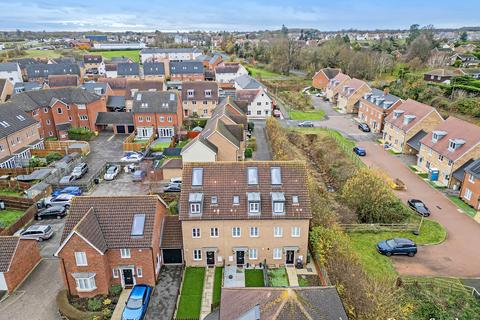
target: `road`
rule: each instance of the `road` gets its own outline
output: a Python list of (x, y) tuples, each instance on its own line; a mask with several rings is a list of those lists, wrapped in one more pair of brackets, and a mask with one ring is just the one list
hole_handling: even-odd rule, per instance
[(480, 225), (463, 213), (440, 192), (432, 188), (409, 169), (396, 157), (383, 150), (381, 146), (372, 142), (363, 141), (358, 144), (366, 149), (368, 155), (362, 159), (368, 166), (378, 168), (385, 172), (392, 178), (400, 178), (406, 185), (408, 190), (396, 194), (405, 202), (410, 198), (417, 198), (423, 200), (432, 212), (431, 219), (436, 221), (443, 225), (447, 231), (447, 239), (441, 244), (420, 247), (417, 255), (412, 258), (398, 257), (392, 258), (398, 272), (403, 275), (428, 276), (480, 277), (480, 248), (474, 244), (480, 243)]
[(271, 148), (266, 135), (266, 129), (265, 131), (266, 122), (261, 120), (253, 120), (254, 128), (253, 135), (256, 139), (256, 150), (253, 154), (253, 160), (259, 160), (263, 161), (268, 160), (272, 160), (272, 155)]

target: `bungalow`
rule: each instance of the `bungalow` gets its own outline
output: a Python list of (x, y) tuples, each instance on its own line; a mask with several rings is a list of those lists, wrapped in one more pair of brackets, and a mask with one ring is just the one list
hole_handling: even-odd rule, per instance
[(371, 91), (370, 86), (365, 82), (361, 80), (355, 78), (345, 82), (342, 87), (342, 90), (338, 92), (337, 106), (341, 112), (346, 113), (358, 113), (359, 106), (360, 100), (364, 94)]
[(471, 77), (475, 79), (480, 79), (480, 68), (464, 68), (460, 69), (462, 75), (466, 75)]
[(430, 106), (421, 103), (411, 99), (408, 99), (386, 117), (383, 133), (383, 143), (391, 147), (394, 151), (409, 154), (416, 154), (420, 149), (420, 140), (428, 133), (432, 131), (435, 127), (443, 122), (443, 119), (436, 109)]
[(331, 79), (333, 79), (337, 74), (341, 73), (341, 69), (337, 68), (323, 68), (316, 72), (312, 79), (312, 86), (317, 89), (324, 91), (325, 91)]
[(385, 118), (387, 116), (394, 110), (401, 105), (403, 101), (398, 97), (374, 88), (371, 92), (366, 93), (360, 100), (360, 103), (358, 117), (362, 122), (368, 124), (373, 133), (381, 133), (383, 129)]
[(352, 79), (347, 75), (340, 72), (334, 77), (334, 78), (330, 80), (327, 86), (326, 91), (326, 98), (332, 103), (336, 103), (337, 101), (338, 93), (341, 91), (344, 84), (345, 83)]
[(236, 90), (235, 101), (244, 101), (248, 104), (247, 114), (248, 119), (266, 119), (267, 117), (272, 115), (274, 102), (272, 98), (267, 94), (266, 90), (262, 88), (251, 90), (250, 89), (244, 90)]
[[(430, 132), (424, 137), (420, 141), (421, 146), (418, 155), (417, 165), (421, 171), (430, 174), (430, 180), (437, 181), (446, 186), (459, 190), (460, 185), (463, 180), (463, 174), (466, 169), (462, 166), (471, 160), (480, 158), (480, 127), (451, 116), (443, 122), (439, 124)], [(457, 179), (456, 170), (460, 170), (462, 174)]]
[(208, 81), (194, 81), (192, 82), (184, 82), (182, 85), (181, 96), (182, 94), (182, 104), (184, 115), (185, 117), (196, 116), (203, 118), (207, 118), (211, 117), (213, 111), (218, 103), (218, 86), (216, 82)]

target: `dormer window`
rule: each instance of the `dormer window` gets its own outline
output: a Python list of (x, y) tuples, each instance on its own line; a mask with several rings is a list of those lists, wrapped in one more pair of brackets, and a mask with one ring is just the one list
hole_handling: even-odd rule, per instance
[(407, 125), (413, 121), (416, 117), (413, 115), (406, 115), (404, 116), (403, 125)]
[(259, 192), (249, 192), (248, 194), (247, 192), (248, 206), (248, 213), (251, 214), (259, 214), (260, 212), (261, 197)]
[(447, 135), (447, 132), (443, 131), (433, 131), (432, 134), (432, 142), (435, 143), (439, 140), (443, 138), (443, 137)]
[(203, 194), (204, 193), (189, 193), (189, 213), (194, 215), (198, 214), (202, 214)]
[(280, 185), (282, 184), (281, 177), (281, 168), (279, 167), (273, 167), (270, 169), (271, 173), (271, 184), (274, 185)]
[(258, 185), (258, 168), (256, 167), (249, 167), (247, 171), (248, 173), (248, 185)]
[(210, 90), (205, 90), (205, 97), (211, 97), (212, 95), (212, 91)]
[(193, 168), (192, 175), (192, 186), (202, 186), (203, 182), (203, 168)]
[(464, 140), (460, 139), (450, 139), (449, 141), (449, 145), (448, 149), (451, 153), (452, 152), (460, 148), (465, 142)]
[(272, 202), (272, 208), (273, 214), (285, 214), (285, 196), (283, 192), (271, 192)]
[(194, 95), (194, 90), (193, 89), (189, 89), (188, 91), (187, 89), (187, 96), (189, 97), (193, 97)]
[(394, 111), (393, 114), (393, 118), (396, 119), (401, 116), (404, 112), (405, 111), (401, 110), (398, 109)]

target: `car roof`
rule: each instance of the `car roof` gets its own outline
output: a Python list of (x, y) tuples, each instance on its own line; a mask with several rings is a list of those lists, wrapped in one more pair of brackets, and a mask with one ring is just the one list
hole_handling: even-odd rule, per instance
[(405, 238), (395, 238), (393, 239), (396, 243), (411, 244), (413, 245), (414, 243), (412, 240)]
[(74, 197), (74, 195), (66, 194), (61, 194), (56, 197), (54, 198), (58, 199), (63, 200), (61, 199), (68, 200)]
[(48, 228), (50, 226), (48, 225), (33, 225), (29, 227), (24, 231), (42, 231)]
[(148, 286), (144, 285), (135, 285), (131, 292), (130, 297), (139, 298), (141, 298), (146, 290), (147, 290)]
[(357, 150), (365, 150), (365, 148), (357, 146), (356, 145)]
[(60, 191), (75, 191), (80, 190), (80, 187), (76, 186), (69, 186), (64, 188)]

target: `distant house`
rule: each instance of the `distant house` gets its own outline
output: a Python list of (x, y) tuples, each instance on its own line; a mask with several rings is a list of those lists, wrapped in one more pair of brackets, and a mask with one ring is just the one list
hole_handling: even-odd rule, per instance
[(100, 96), (107, 96), (105, 97), (113, 96), (114, 94), (113, 90), (112, 90), (107, 82), (84, 82), (80, 87), (85, 90), (92, 93), (96, 94)]
[(216, 82), (208, 81), (194, 81), (190, 82), (183, 82), (181, 92), (183, 113), (185, 117), (196, 116), (203, 118), (208, 118), (211, 116), (214, 109), (218, 103), (218, 86)]
[(420, 149), (420, 140), (428, 133), (432, 131), (435, 127), (443, 122), (443, 119), (436, 109), (432, 107), (414, 100), (408, 99), (386, 117), (383, 133), (383, 143), (390, 146), (394, 151), (409, 154), (416, 154)]
[(480, 159), (469, 162), (464, 171), (463, 180), (460, 192), (460, 198), (468, 204), (477, 210), (480, 210)]
[(460, 62), (460, 66), (466, 68), (472, 67), (476, 67), (480, 66), (480, 60), (476, 58), (477, 57), (472, 54), (458, 54), (458, 53), (453, 55), (450, 59), (451, 59), (451, 63), (452, 65), (456, 63), (458, 61)]
[(5, 291), (11, 294), (26, 278), (29, 274), (37, 265), (41, 260), (39, 247), (36, 240), (31, 240), (21, 239), (17, 236), (0, 236), (0, 291)]
[(338, 92), (337, 105), (338, 109), (342, 112), (347, 113), (358, 113), (359, 106), (360, 100), (364, 94), (371, 91), (370, 86), (365, 82), (361, 80), (353, 78), (353, 79), (347, 81), (343, 84), (342, 89)]
[(13, 84), (10, 80), (6, 79), (0, 79), (0, 102), (5, 102), (11, 98), (13, 94), (14, 90), (14, 88)]
[(85, 74), (88, 76), (103, 75), (105, 75), (105, 63), (103, 57), (100, 55), (84, 55), (83, 58), (83, 62), (85, 70)]
[(196, 60), (201, 62), (203, 63), (205, 68), (208, 69), (212, 70), (223, 61), (222, 58), (222, 56), (218, 54), (214, 54), (213, 57), (206, 55), (202, 55), (197, 57)]
[(54, 88), (75, 87), (79, 86), (79, 79), (77, 75), (49, 75), (48, 78), (48, 86), (53, 89)]
[(155, 79), (164, 81), (166, 76), (165, 71), (165, 66), (163, 62), (145, 62), (143, 66), (145, 79)]
[(105, 64), (105, 76), (108, 78), (117, 78), (118, 75), (117, 70), (117, 64), (109, 63), (107, 64)]
[(236, 90), (253, 89), (263, 89), (266, 91), (268, 91), (267, 87), (262, 84), (254, 78), (250, 76), (247, 74), (239, 76), (235, 79), (235, 83), (234, 86)]
[(129, 79), (139, 79), (140, 77), (139, 64), (137, 63), (120, 63), (118, 64), (117, 65), (117, 77), (121, 77)]
[(372, 132), (377, 133), (381, 133), (383, 129), (385, 117), (387, 116), (402, 104), (403, 101), (398, 97), (374, 88), (371, 92), (366, 93), (360, 100), (358, 118), (364, 123), (368, 124)]
[(31, 64), (26, 67), (27, 76), (29, 81), (44, 81), (48, 79), (48, 76), (55, 75), (76, 75), (81, 78), (81, 72), (78, 64), (66, 63), (60, 63), (56, 64)]
[(451, 78), (461, 75), (461, 71), (459, 69), (455, 70), (441, 69), (436, 69), (424, 73), (424, 80), (426, 81), (440, 83), (450, 83)]
[(454, 51), (461, 54), (464, 54), (472, 52), (476, 50), (476, 46), (473, 44), (464, 44), (466, 45), (461, 45), (457, 47), (454, 48)]
[(185, 61), (181, 62), (169, 62), (169, 69), (170, 79), (173, 81), (204, 81), (205, 79), (204, 71), (204, 67), (202, 63), (197, 61)]
[(316, 72), (315, 74), (312, 78), (312, 86), (317, 89), (319, 89), (323, 91), (325, 91), (331, 79), (333, 79), (337, 74), (341, 73), (341, 69), (335, 68), (323, 68)]
[(171, 61), (185, 61), (194, 60), (201, 55), (202, 55), (202, 51), (196, 48), (143, 48), (140, 53), (141, 63), (150, 62), (162, 62), (166, 60)]
[(326, 91), (326, 97), (330, 102), (335, 103), (337, 102), (338, 95), (340, 91), (341, 91), (344, 84), (345, 83), (351, 79), (348, 75), (339, 72), (334, 78), (330, 80), (327, 86)]
[[(418, 155), (417, 166), (423, 172), (430, 173), (437, 170), (437, 178), (431, 178), (431, 180), (435, 180), (444, 185), (458, 190), (463, 180), (463, 174), (466, 169), (461, 167), (471, 160), (480, 158), (480, 127), (460, 119), (451, 116), (443, 122), (439, 124), (420, 141), (421, 146)], [(457, 169), (461, 171), (460, 177), (455, 174)]]
[(480, 68), (464, 68), (460, 69), (462, 75), (466, 75), (471, 77), (475, 79), (480, 79)]
[(239, 63), (224, 63), (219, 65), (215, 69), (215, 81), (221, 84), (226, 83), (234, 85), (235, 79), (243, 75), (248, 75), (248, 72), (244, 66)]
[(263, 88), (251, 90), (236, 90), (235, 101), (244, 101), (248, 104), (247, 117), (250, 119), (265, 119), (272, 115), (274, 101)]
[(153, 134), (157, 134), (162, 138), (172, 138), (178, 133), (183, 123), (183, 115), (179, 95), (175, 92), (164, 92), (140, 91), (135, 93), (133, 101), (133, 106), (132, 111), (134, 115), (134, 123), (137, 133), (137, 139), (149, 139)]
[(21, 82), (23, 81), (22, 74), (19, 64), (14, 62), (6, 62), (4, 63), (0, 63), (0, 79), (5, 79), (9, 80), (13, 83)]
[(22, 92), (28, 91), (39, 90), (46, 88), (48, 88), (48, 85), (46, 84), (42, 84), (38, 82), (33, 81), (31, 82), (18, 82), (14, 84), (14, 90), (13, 95), (18, 94)]

